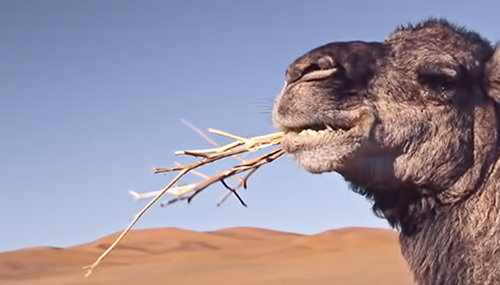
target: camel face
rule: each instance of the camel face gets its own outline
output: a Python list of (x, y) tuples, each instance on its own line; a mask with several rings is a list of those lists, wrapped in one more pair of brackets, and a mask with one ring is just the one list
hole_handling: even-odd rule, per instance
[(382, 43), (354, 42), (332, 43), (313, 50), (296, 60), (287, 69), (285, 86), (274, 103), (273, 120), (277, 128), (286, 133), (282, 146), (303, 168), (314, 173), (336, 171), (349, 181), (353, 190), (367, 197), (373, 204), (373, 211), (400, 231), (401, 250), (419, 285), (500, 284), (500, 223), (500, 181), (500, 46), (493, 45), (475, 33), (455, 26), (443, 20), (429, 20), (416, 25), (398, 29)]
[(494, 65), (494, 49), (491, 45), (476, 34), (456, 27), (444, 21), (433, 20), (398, 30), (381, 43), (353, 42), (332, 43), (313, 50), (296, 60), (287, 69), (285, 86), (275, 102), (273, 116), (275, 126), (286, 133), (282, 146), (303, 168), (314, 173), (336, 171), (357, 186), (364, 188), (389, 188), (409, 183), (434, 189), (446, 189), (455, 183), (473, 165), (476, 140), (490, 138), (479, 138), (475, 135), (481, 132), (476, 120), (483, 118), (483, 110), (494, 104), (494, 83), (498, 73), (488, 78)]
[(369, 84), (373, 79), (377, 62), (385, 52), (386, 48), (383, 44), (375, 43), (351, 42), (353, 43), (332, 43), (314, 50), (298, 59), (287, 68), (285, 86), (274, 107), (273, 117), (275, 125), (286, 134), (282, 144), (283, 148), (296, 159), (299, 164), (309, 171), (316, 173), (346, 170), (356, 157), (365, 151), (370, 151), (375, 149), (372, 144), (373, 138), (370, 134), (376, 127), (376, 112), (366, 97)]

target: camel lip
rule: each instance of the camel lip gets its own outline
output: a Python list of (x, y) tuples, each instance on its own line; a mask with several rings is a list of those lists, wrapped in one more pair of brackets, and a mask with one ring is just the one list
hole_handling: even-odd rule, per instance
[(324, 123), (302, 124), (304, 125), (294, 126), (286, 126), (279, 128), (285, 133), (300, 133), (304, 131), (316, 131), (314, 132), (323, 131), (348, 131), (354, 127), (354, 125), (353, 124), (341, 123), (336, 123), (324, 122)]

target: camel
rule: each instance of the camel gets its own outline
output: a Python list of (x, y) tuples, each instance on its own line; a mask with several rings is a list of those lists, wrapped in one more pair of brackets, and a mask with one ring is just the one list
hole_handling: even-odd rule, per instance
[(281, 146), (301, 167), (312, 173), (336, 172), (342, 175), (354, 191), (368, 198), (372, 203), (375, 214), (386, 219), (398, 231), (401, 251), (419, 285), (447, 285), (500, 284), (500, 165), (499, 161), (500, 101), (500, 47), (492, 44), (478, 34), (442, 19), (431, 19), (419, 23), (400, 27), (383, 42), (335, 42), (316, 48), (294, 61), (286, 70), (285, 86), (274, 102), (272, 117), (275, 127), (286, 133)]

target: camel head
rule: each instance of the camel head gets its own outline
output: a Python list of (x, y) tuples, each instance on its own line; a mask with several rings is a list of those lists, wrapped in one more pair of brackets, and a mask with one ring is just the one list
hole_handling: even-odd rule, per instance
[(419, 211), (424, 211), (422, 204), (441, 204), (452, 203), (465, 198), (478, 188), (479, 178), (483, 179), (496, 157), (497, 133), (498, 128), (497, 107), (500, 100), (500, 51), (477, 34), (455, 26), (443, 20), (429, 20), (419, 24), (398, 29), (383, 42), (333, 42), (310, 51), (291, 64), (286, 71), (285, 86), (275, 102), (272, 119), (277, 128), (286, 133), (282, 146), (303, 168), (312, 173), (338, 172), (359, 192), (373, 199), (375, 210), (394, 224), (401, 223), (402, 215), (412, 211), (413, 204), (420, 204)]

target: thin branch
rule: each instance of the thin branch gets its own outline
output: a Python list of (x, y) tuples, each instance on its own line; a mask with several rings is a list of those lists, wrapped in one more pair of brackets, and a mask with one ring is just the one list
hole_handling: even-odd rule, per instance
[(247, 188), (247, 181), (250, 176), (256, 171), (257, 171), (259, 167), (256, 167), (251, 170), (243, 177), (241, 182), (241, 186), (245, 189)]
[[(181, 121), (195, 132), (201, 136), (206, 140), (213, 145), (217, 147), (220, 147), (220, 145), (218, 144), (208, 136), (195, 125), (188, 121), (184, 119), (181, 120)], [(242, 162), (244, 162), (245, 161), (241, 158), (235, 155), (233, 157), (238, 160)]]
[(90, 276), (94, 268), (96, 268), (103, 259), (113, 250), (126, 235), (142, 216), (160, 197), (164, 194), (183, 176), (191, 170), (187, 168), (179, 173), (167, 186), (138, 213), (127, 227), (111, 245), (98, 257), (94, 263), (88, 266), (84, 267), (84, 269), (87, 269), (86, 277)]
[(218, 208), (219, 207), (234, 193), (231, 192), (229, 192), (225, 194), (223, 198), (218, 202), (220, 203), (217, 203)]
[(238, 174), (252, 169), (273, 161), (283, 155), (284, 151), (280, 148), (247, 162), (243, 164), (241, 164), (223, 172), (218, 175), (199, 183), (196, 188), (193, 194), (192, 193), (188, 199), (188, 203), (197, 195), (207, 187), (212, 184), (216, 182), (224, 179), (230, 176)]
[(210, 143), (215, 146), (218, 147), (219, 145), (213, 140), (203, 132), (196, 126), (190, 122), (184, 119), (181, 120), (181, 121), (190, 128), (194, 131), (199, 135), (201, 136)]
[[(232, 188), (235, 190), (241, 187), (243, 187), (245, 190), (247, 187), (247, 181), (250, 176), (256, 171), (257, 171), (259, 167), (258, 167), (251, 169), (245, 176), (241, 177), (237, 177), (239, 180), (240, 178), (240, 182), (236, 187)], [(231, 196), (232, 192), (228, 192), (217, 204), (218, 208), (219, 207)]]
[(235, 147), (239, 146), (244, 144), (244, 143), (240, 141), (237, 141), (221, 147), (220, 147), (209, 149), (200, 150), (182, 151), (176, 151), (175, 154), (178, 155), (182, 155), (186, 154), (191, 155), (193, 155), (189, 153), (196, 153), (200, 154), (211, 153), (217, 153), (224, 152)]
[(227, 137), (244, 143), (248, 143), (250, 140), (246, 138), (229, 133), (215, 129), (211, 128), (208, 128), (208, 131), (211, 133)]
[[(203, 165), (228, 157), (241, 153), (254, 151), (262, 148), (280, 144), (284, 133), (278, 133), (241, 140), (241, 137), (217, 130), (217, 134), (238, 139), (239, 140), (216, 149), (206, 150), (176, 152), (176, 154), (184, 154), (203, 158), (193, 163), (185, 165), (179, 165), (169, 168), (160, 168), (155, 170), (154, 173), (161, 173), (175, 171), (180, 171), (176, 177), (157, 195), (138, 213), (127, 227), (118, 237), (96, 260), (92, 265), (84, 267), (88, 270), (86, 276), (89, 276), (92, 272), (107, 255), (118, 245), (147, 210), (155, 203), (177, 182), (186, 174)], [(246, 186), (247, 179), (260, 167), (275, 160), (284, 154), (284, 150), (280, 147), (268, 153), (251, 160), (245, 161), (238, 165), (216, 175), (212, 177), (208, 177), (203, 181), (178, 194), (177, 199), (172, 199), (169, 203), (175, 202), (179, 200), (186, 200), (189, 202), (197, 195), (209, 186), (217, 182), (220, 182), (233, 193), (234, 193), (243, 205), (246, 205), (236, 191), (227, 185), (224, 180), (228, 178), (244, 172), (248, 172), (237, 187)], [(187, 196), (182, 196), (190, 192), (194, 192)]]
[(236, 189), (231, 188), (223, 179), (219, 181), (225, 186), (223, 187), (227, 188), (230, 192), (230, 193), (234, 194), (242, 205), (245, 207), (247, 207), (247, 205), (239, 195), (236, 190)]
[[(202, 178), (207, 179), (210, 177), (200, 172), (195, 170), (191, 170), (190, 173), (194, 174)], [(174, 162), (175, 166), (181, 166), (183, 165), (177, 162)]]

